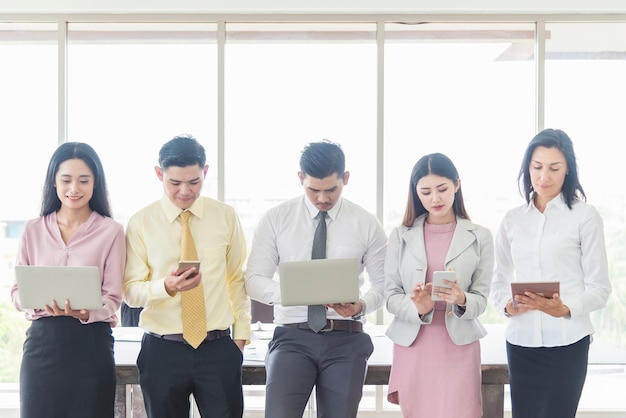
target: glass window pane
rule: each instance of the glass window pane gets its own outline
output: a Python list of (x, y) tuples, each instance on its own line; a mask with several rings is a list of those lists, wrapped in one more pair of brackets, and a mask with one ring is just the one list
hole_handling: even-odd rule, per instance
[(385, 65), (385, 221), (388, 231), (401, 223), (406, 203), (410, 173), (415, 162), (423, 155), (434, 152), (442, 152), (451, 158), (459, 170), (468, 212), (474, 221), (491, 228), (496, 228), (503, 211), (519, 201), (515, 180), (524, 147), (534, 131), (534, 101), (533, 26), (525, 24), (482, 24), (468, 24), (386, 25)]
[(346, 169), (352, 172), (344, 196), (375, 212), (376, 92), (376, 50), (374, 25), (315, 24), (229, 24), (226, 28), (225, 113), (226, 117), (225, 192), (226, 200), (237, 208), (250, 243), (257, 220), (269, 208), (302, 192), (298, 177), (300, 152), (307, 143), (325, 138), (341, 144), (346, 154)]
[[(24, 223), (38, 215), (41, 207), (41, 195), (49, 158), (57, 144), (57, 65), (56, 24), (0, 24), (0, 113), (2, 117), (0, 132), (3, 147), (0, 153), (0, 187), (3, 196), (0, 209), (0, 321), (2, 328), (0, 350), (0, 383), (16, 383), (19, 378), (19, 369), (25, 330), (29, 324), (24, 318), (23, 313), (17, 312), (10, 301), (10, 289), (14, 279), (13, 270), (19, 240)], [(0, 408), (8, 405), (0, 401)], [(11, 401), (17, 399), (9, 396), (9, 406)], [(18, 385), (5, 387), (15, 387), (16, 394)]]
[(70, 24), (68, 54), (68, 140), (89, 142), (101, 156), (106, 172), (115, 218), (123, 224), (132, 213), (161, 196), (162, 189), (153, 168), (158, 162), (158, 152), (162, 144), (176, 135), (187, 133), (196, 137), (205, 146), (209, 167), (204, 194), (215, 197), (217, 193), (217, 67), (216, 24)]
[[(41, 190), (49, 157), (58, 144), (57, 133), (57, 64), (56, 25), (52, 24), (22, 25), (18, 24), (1, 24), (0, 29), (0, 59), (3, 63), (0, 68), (0, 112), (3, 116), (0, 127), (4, 144), (11, 147), (0, 154), (0, 178), (4, 195), (17, 198), (0, 206), (0, 222), (19, 221), (37, 216), (39, 212), (41, 201)], [(19, 182), (15, 177), (19, 172)], [(23, 169), (27, 163), (29, 169)]]

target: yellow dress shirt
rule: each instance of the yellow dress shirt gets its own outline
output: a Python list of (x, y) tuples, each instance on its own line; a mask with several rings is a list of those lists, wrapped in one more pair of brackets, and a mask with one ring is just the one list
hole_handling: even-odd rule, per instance
[[(159, 334), (182, 334), (182, 313), (180, 292), (171, 297), (165, 289), (164, 280), (178, 265), (181, 239), (180, 210), (164, 195), (161, 200), (154, 202), (133, 215), (129, 220), (126, 233), (127, 251), (125, 274), (123, 284), (123, 298), (130, 307), (144, 307), (140, 317), (139, 326), (147, 331)], [(208, 330), (225, 329), (232, 326), (234, 339), (250, 341), (250, 302), (245, 289), (243, 268), (247, 249), (243, 230), (237, 215), (232, 207), (222, 202), (206, 197), (199, 197), (189, 209), (192, 214), (190, 225), (201, 266)]]

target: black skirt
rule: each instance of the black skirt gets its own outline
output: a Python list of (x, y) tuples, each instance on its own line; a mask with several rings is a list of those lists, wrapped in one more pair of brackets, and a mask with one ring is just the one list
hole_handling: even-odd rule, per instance
[(103, 418), (112, 418), (114, 414), (115, 390), (116, 380), (113, 350), (113, 339), (110, 324), (102, 322), (83, 324), (77, 319), (69, 317), (45, 317), (33, 321), (27, 332), (20, 372), (20, 404), (21, 418), (82, 418), (86, 417)]
[(567, 346), (551, 347), (535, 347), (531, 348), (514, 345), (507, 342), (507, 350), (513, 418), (571, 418), (575, 417), (586, 376), (590, 341), (591, 337), (587, 336), (577, 342)]

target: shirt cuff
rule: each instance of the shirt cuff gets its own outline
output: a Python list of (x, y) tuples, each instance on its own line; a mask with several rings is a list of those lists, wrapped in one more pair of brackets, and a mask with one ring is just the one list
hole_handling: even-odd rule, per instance
[(432, 322), (433, 312), (434, 314), (434, 309), (432, 309), (432, 310), (424, 314), (418, 314), (421, 322), (425, 324), (429, 324)]
[(454, 312), (457, 317), (460, 317), (464, 315), (466, 311), (466, 305), (454, 305)]

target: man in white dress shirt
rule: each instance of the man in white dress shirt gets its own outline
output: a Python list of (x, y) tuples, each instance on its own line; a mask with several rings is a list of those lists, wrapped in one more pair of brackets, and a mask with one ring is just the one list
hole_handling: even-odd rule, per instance
[[(261, 219), (255, 232), (246, 272), (246, 290), (251, 298), (273, 306), (276, 328), (266, 356), (266, 416), (274, 418), (288, 418), (301, 417), (315, 386), (318, 415), (330, 418), (356, 418), (369, 357), (374, 349), (369, 335), (363, 332), (364, 315), (379, 309), (384, 301), (384, 265), (387, 237), (380, 223), (372, 214), (341, 196), (343, 188), (349, 181), (349, 172), (345, 170), (345, 157), (341, 147), (337, 144), (325, 140), (308, 144), (302, 151), (298, 176), (303, 187), (304, 195), (287, 201), (269, 210)], [(311, 260), (314, 234), (320, 220), (327, 222), (326, 258), (357, 258), (359, 262), (359, 282), (362, 289), (364, 282), (363, 270), (367, 270), (369, 289), (361, 293), (360, 300), (326, 306), (327, 327), (316, 333), (307, 323), (308, 306), (282, 306), (279, 281), (274, 279), (279, 262)]]

